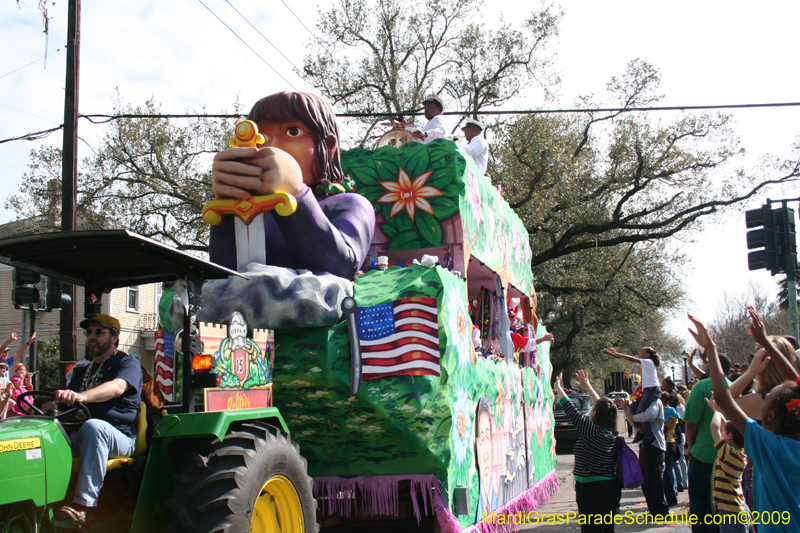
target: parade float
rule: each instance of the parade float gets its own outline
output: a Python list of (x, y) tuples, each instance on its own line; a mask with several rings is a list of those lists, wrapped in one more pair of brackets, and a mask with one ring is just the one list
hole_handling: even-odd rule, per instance
[[(120, 527), (120, 515), (93, 532), (130, 527), (132, 531), (278, 531), (355, 530), (494, 531), (507, 527), (491, 517), (533, 511), (556, 490), (549, 343), (530, 343), (522, 359), (509, 334), (516, 315), (506, 307), (510, 298), (526, 299), (534, 295), (530, 245), (525, 227), (498, 191), (457, 144), (441, 138), (426, 145), (415, 143), (342, 153), (342, 167), (347, 177), (341, 184), (322, 180), (315, 192), (363, 196), (375, 211), (368, 256), (354, 280), (336, 280), (319, 289), (324, 274), (299, 270), (291, 273), (311, 284), (289, 296), (290, 314), (303, 317), (299, 322), (274, 324), (261, 319), (274, 296), (274, 272), (250, 260), (260, 252), (250, 248), (247, 266), (235, 273), (126, 232), (82, 232), (0, 240), (0, 253), (8, 263), (34, 269), (87, 287), (86, 315), (94, 311), (103, 292), (138, 281), (175, 281), (174, 291), (164, 291), (155, 378), (169, 403), (149, 443), (143, 477), (129, 525)], [(42, 464), (35, 474), (59, 481), (53, 485), (27, 484), (25, 491), (0, 497), (0, 510), (25, 532), (24, 524), (48, 524), (54, 503), (63, 498), (69, 476), (67, 462)], [(0, 441), (29, 439), (49, 457), (68, 457), (68, 436), (61, 429), (60, 414), (42, 412), (40, 417), (0, 423)], [(254, 203), (286, 211), (266, 216), (292, 216), (294, 198), (280, 196), (228, 203), (213, 224), (241, 210), (252, 224)], [(15, 464), (22, 464), (32, 452), (21, 448), (6, 455)], [(99, 249), (120, 259), (112, 262), (91, 261)], [(2, 480), (20, 479), (19, 470), (0, 468)], [(42, 254), (42, 246), (60, 247), (61, 254)], [(250, 235), (265, 231), (243, 222)], [(537, 324), (538, 338), (547, 332)]]

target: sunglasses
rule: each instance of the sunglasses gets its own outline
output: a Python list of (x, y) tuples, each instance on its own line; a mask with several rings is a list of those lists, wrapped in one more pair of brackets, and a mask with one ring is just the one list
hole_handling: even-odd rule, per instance
[(87, 338), (91, 337), (93, 334), (96, 338), (101, 336), (108, 331), (110, 330), (107, 329), (87, 329), (83, 332)]

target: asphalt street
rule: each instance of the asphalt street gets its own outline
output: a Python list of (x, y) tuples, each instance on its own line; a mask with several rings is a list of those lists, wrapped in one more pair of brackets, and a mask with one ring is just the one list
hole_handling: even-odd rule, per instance
[[(567, 516), (571, 512), (573, 517), (577, 512), (572, 471), (574, 456), (570, 454), (559, 454), (556, 470), (559, 484), (561, 490), (553, 495), (550, 501), (537, 508), (539, 525), (522, 525), (519, 531), (535, 531), (543, 533), (548, 532), (580, 532), (580, 527), (576, 517), (568, 523), (553, 524), (541, 523), (543, 515)], [(678, 506), (672, 507), (671, 512), (675, 518), (675, 523), (671, 525), (660, 525), (643, 523), (647, 508), (641, 489), (623, 490), (620, 506), (620, 512), (630, 524), (623, 523), (615, 526), (615, 531), (625, 533), (667, 531), (674, 533), (689, 533), (692, 529), (685, 523), (685, 516), (688, 511), (688, 491), (679, 493)], [(637, 447), (632, 444), (632, 448), (638, 452)], [(630, 438), (627, 443), (631, 445)]]

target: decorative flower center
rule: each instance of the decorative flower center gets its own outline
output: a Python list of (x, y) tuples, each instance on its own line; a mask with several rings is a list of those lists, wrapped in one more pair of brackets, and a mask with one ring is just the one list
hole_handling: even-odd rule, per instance
[(413, 222), (417, 208), (430, 214), (434, 214), (433, 206), (424, 198), (444, 195), (441, 191), (433, 186), (423, 186), (433, 171), (429, 171), (411, 180), (405, 170), (400, 168), (397, 182), (381, 182), (381, 185), (389, 191), (378, 199), (378, 203), (393, 203), (390, 213), (390, 218), (405, 210)]

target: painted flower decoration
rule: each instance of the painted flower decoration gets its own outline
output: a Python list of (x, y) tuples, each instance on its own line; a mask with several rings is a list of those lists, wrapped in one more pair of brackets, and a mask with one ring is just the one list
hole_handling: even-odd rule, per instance
[(495, 401), (495, 409), (496, 417), (500, 419), (505, 408), (505, 400), (506, 392), (505, 381), (504, 379), (505, 375), (501, 374), (497, 379), (496, 383), (497, 391), (497, 397)]
[(513, 227), (513, 245), (514, 257), (518, 263), (522, 257), (521, 242), (520, 233), (518, 228), (515, 224)]
[(468, 366), (471, 360), (471, 353), (472, 349), (471, 336), (472, 324), (467, 312), (465, 295), (460, 291), (456, 285), (452, 285), (448, 288), (447, 299), (447, 304), (448, 316), (447, 325), (448, 335), (457, 352), (458, 362), (459, 368), (464, 368)]
[(457, 464), (461, 467), (470, 451), (470, 440), (472, 433), (472, 422), (469, 398), (465, 388), (459, 387), (457, 390), (457, 398), (453, 405), (453, 447)]
[(537, 441), (540, 446), (543, 442), (546, 432), (544, 428), (543, 411), (543, 403), (541, 399), (537, 399), (536, 405), (534, 407), (533, 425), (535, 433), (536, 433)]
[(470, 173), (468, 176), (467, 189), (467, 193), (472, 212), (472, 218), (474, 223), (478, 225), (484, 221), (483, 217), (480, 191), (477, 177)]
[(434, 214), (433, 206), (425, 198), (444, 195), (439, 189), (431, 186), (423, 186), (433, 171), (429, 171), (420, 175), (412, 181), (404, 169), (400, 168), (397, 182), (388, 181), (379, 183), (390, 192), (383, 195), (377, 201), (381, 203), (393, 203), (390, 213), (390, 218), (405, 210), (413, 222), (417, 208), (430, 214)]

